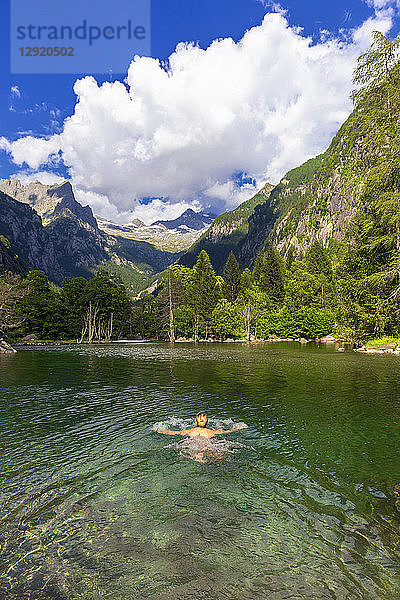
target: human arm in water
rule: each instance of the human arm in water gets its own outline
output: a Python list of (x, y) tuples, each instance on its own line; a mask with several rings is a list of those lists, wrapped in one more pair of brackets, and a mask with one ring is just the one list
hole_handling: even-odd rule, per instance
[(212, 430), (213, 434), (214, 435), (231, 433), (248, 427), (246, 424), (242, 423), (242, 424), (237, 425), (228, 430)]
[(172, 435), (189, 435), (189, 430), (183, 430), (177, 431), (169, 430), (165, 430), (153, 427), (152, 430), (156, 432), (161, 434)]
[(172, 435), (179, 435), (193, 437), (197, 435), (200, 435), (207, 438), (212, 437), (215, 435), (224, 434), (230, 433), (248, 427), (244, 423), (227, 430), (213, 430), (203, 427), (196, 427), (191, 429), (175, 430), (165, 430), (153, 427), (153, 431), (161, 434)]

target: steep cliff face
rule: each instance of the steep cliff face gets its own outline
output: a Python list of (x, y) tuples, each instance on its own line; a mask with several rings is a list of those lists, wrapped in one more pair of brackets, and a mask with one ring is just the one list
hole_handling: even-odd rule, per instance
[(45, 227), (46, 231), (53, 243), (56, 255), (64, 276), (79, 276), (88, 277), (95, 266), (109, 257), (106, 248), (106, 243), (99, 231), (91, 227), (86, 227), (80, 224), (80, 221), (70, 216), (62, 216), (53, 220)]
[(196, 261), (198, 255), (203, 248), (209, 255), (212, 263), (217, 273), (222, 273), (229, 254), (231, 250), (236, 254), (238, 259), (242, 263), (240, 254), (242, 246), (248, 235), (250, 225), (255, 213), (265, 202), (274, 186), (267, 183), (255, 196), (240, 205), (232, 211), (227, 212), (220, 215), (215, 219), (210, 227), (191, 247), (182, 257), (179, 262), (184, 265), (192, 267)]
[(399, 127), (393, 119), (388, 119), (383, 108), (378, 118), (366, 116), (363, 109), (356, 109), (338, 132), (326, 152), (287, 173), (262, 204), (258, 205), (250, 216), (247, 234), (236, 249), (241, 266), (251, 267), (258, 252), (270, 243), (277, 247), (283, 256), (291, 246), (297, 253), (303, 253), (317, 240), (326, 248), (334, 248), (345, 239), (351, 239), (352, 225), (361, 211), (376, 210), (377, 197), (385, 198), (389, 208), (380, 207), (382, 214), (393, 209), (394, 198), (398, 195), (399, 181), (398, 149), (399, 145)]
[(289, 215), (293, 215), (293, 210), (299, 215), (306, 201), (306, 187), (320, 167), (322, 160), (322, 155), (308, 161), (303, 165), (288, 172), (278, 185), (274, 187), (266, 197), (265, 202), (257, 206), (249, 219), (249, 225), (248, 232), (239, 249), (239, 257), (241, 264), (247, 267), (252, 267), (256, 256), (275, 233), (277, 225), (286, 216), (285, 224), (287, 229), (281, 229), (282, 236), (291, 230), (292, 223)]
[(33, 209), (26, 205), (19, 202), (2, 192), (0, 192), (0, 232), (10, 243), (13, 249), (23, 261), (29, 265), (31, 269), (39, 269), (52, 274), (53, 281), (60, 281), (63, 277), (63, 273), (61, 265), (59, 264), (53, 242), (43, 226), (40, 218)]
[(314, 169), (307, 169), (307, 163), (298, 169), (304, 172), (304, 177), (301, 183), (291, 180), (290, 175), (285, 177), (274, 192), (276, 201), (280, 207), (278, 216), (268, 240), (279, 248), (284, 255), (291, 245), (297, 252), (303, 252), (317, 240), (326, 247), (343, 240), (349, 232), (349, 228), (358, 212), (365, 205), (364, 190), (371, 171), (376, 169), (379, 159), (376, 147), (365, 140), (362, 132), (357, 125), (357, 115), (353, 113), (336, 135), (327, 151), (312, 161)]

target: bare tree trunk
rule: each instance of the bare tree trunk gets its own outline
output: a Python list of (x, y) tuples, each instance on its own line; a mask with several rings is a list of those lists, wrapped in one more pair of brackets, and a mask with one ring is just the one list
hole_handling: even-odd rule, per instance
[(111, 342), (111, 340), (113, 333), (113, 321), (114, 313), (112, 312), (110, 316), (109, 331), (109, 337), (108, 341)]
[(91, 301), (87, 310), (87, 311), (83, 327), (82, 328), (81, 337), (79, 343), (82, 343), (84, 339), (86, 334), (88, 343), (92, 343), (93, 339), (99, 336), (98, 330), (99, 324), (97, 321), (98, 308), (97, 305), (93, 308)]
[(105, 333), (104, 340), (106, 343), (110, 343), (113, 331), (113, 314), (112, 312), (106, 326), (105, 327)]
[(246, 315), (246, 340), (249, 341), (250, 339), (250, 334), (251, 320), (251, 316), (250, 301), (249, 301), (247, 306)]

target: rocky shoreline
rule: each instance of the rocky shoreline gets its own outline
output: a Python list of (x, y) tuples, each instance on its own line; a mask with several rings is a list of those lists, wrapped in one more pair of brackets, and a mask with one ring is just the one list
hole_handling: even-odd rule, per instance
[[(364, 345), (357, 348), (351, 347), (354, 343), (346, 338), (337, 338), (330, 335), (324, 337), (311, 339), (301, 338), (280, 338), (276, 337), (264, 338), (256, 338), (252, 336), (250, 340), (229, 338), (224, 340), (216, 339), (200, 339), (196, 341), (199, 343), (231, 343), (264, 344), (288, 342), (294, 342), (302, 344), (312, 343), (322, 343), (336, 346), (336, 352), (343, 352), (351, 350), (358, 353), (371, 354), (387, 354), (400, 355), (400, 346), (393, 343), (381, 344), (377, 344), (373, 346)], [(3, 339), (0, 339), (0, 354), (13, 354), (17, 352), (17, 349), (25, 350), (38, 348), (46, 346), (61, 346), (75, 344), (79, 343), (75, 341), (52, 341), (28, 340), (21, 342), (15, 344), (15, 348)], [(110, 343), (125, 343), (154, 342), (163, 340), (147, 339), (136, 339), (134, 340), (117, 340)], [(180, 337), (175, 340), (175, 343), (194, 343), (195, 339)]]
[(375, 346), (362, 346), (359, 348), (354, 349), (355, 352), (367, 354), (389, 354), (400, 355), (400, 347), (395, 344), (379, 344)]
[[(281, 338), (277, 337), (263, 338), (256, 338), (252, 335), (249, 340), (229, 338), (223, 340), (219, 339), (203, 339), (201, 338), (197, 340), (198, 342), (215, 343), (262, 343), (285, 342), (297, 342), (303, 344), (314, 342), (315, 343), (326, 343), (330, 344), (341, 343), (351, 343), (350, 340), (343, 338), (336, 338), (332, 336), (327, 336), (320, 338), (314, 338), (310, 339), (302, 338)], [(190, 343), (196, 341), (192, 338), (179, 337), (174, 341), (177, 343)]]

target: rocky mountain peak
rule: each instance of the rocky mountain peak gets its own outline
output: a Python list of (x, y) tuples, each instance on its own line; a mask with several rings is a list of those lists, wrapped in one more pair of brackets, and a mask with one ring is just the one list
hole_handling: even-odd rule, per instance
[(193, 209), (189, 208), (177, 218), (172, 220), (158, 220), (151, 225), (162, 225), (168, 229), (173, 229), (186, 228), (198, 231), (204, 229), (212, 223), (216, 215), (211, 215), (207, 213), (199, 212), (195, 212)]
[(83, 225), (87, 225), (97, 230), (98, 228), (97, 223), (89, 206), (82, 206), (76, 201), (71, 183), (67, 180), (60, 184), (54, 184), (50, 186), (43, 184), (38, 181), (32, 182), (24, 185), (19, 179), (0, 179), (0, 191), (1, 191), (20, 202), (27, 204), (41, 217), (44, 225), (48, 224), (60, 216), (66, 216), (78, 219)]

